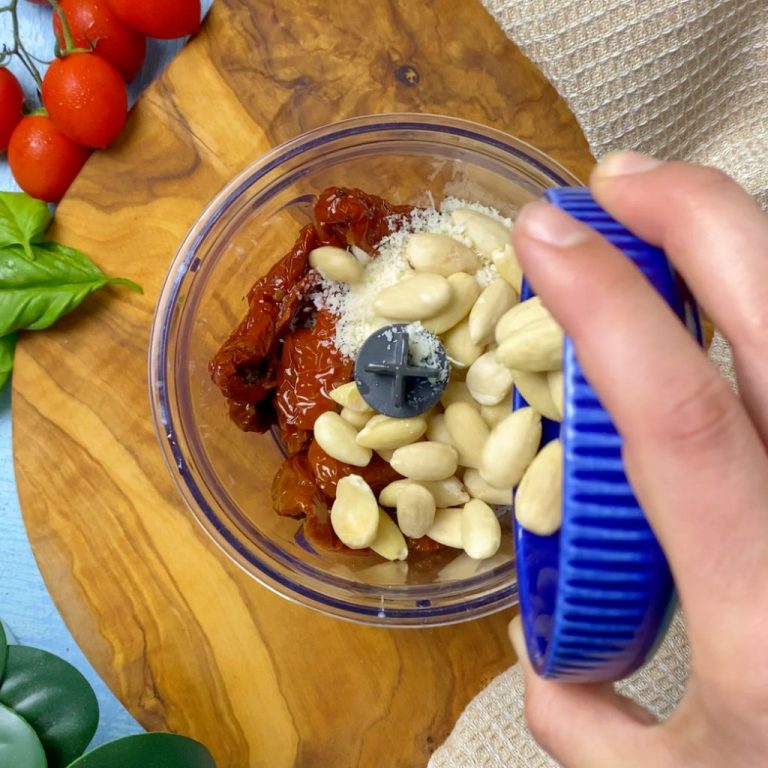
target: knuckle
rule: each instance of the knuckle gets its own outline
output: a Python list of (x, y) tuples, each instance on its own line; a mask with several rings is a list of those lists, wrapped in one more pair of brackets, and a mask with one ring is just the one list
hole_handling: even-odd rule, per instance
[(737, 413), (735, 403), (725, 383), (718, 376), (710, 375), (693, 381), (687, 380), (668, 390), (677, 393), (667, 397), (659, 423), (666, 441), (681, 449), (695, 451), (707, 450), (721, 443), (724, 435), (732, 429)]
[(709, 219), (719, 207), (721, 201), (731, 195), (742, 193), (741, 189), (731, 177), (717, 168), (683, 163), (671, 163), (667, 169), (669, 175), (667, 193), (667, 215), (674, 226), (669, 236), (673, 241), (677, 238), (688, 240), (691, 232), (687, 225), (701, 221), (703, 217)]
[(734, 339), (733, 344), (735, 350), (740, 351), (746, 347), (748, 359), (754, 360), (755, 365), (764, 359), (765, 349), (765, 340), (768, 333), (768, 289), (763, 288), (760, 292), (762, 296), (756, 301), (747, 303), (740, 309), (742, 333), (738, 339)]
[(720, 190), (723, 188), (733, 188), (734, 190), (739, 188), (736, 182), (727, 174), (721, 170), (711, 166), (699, 165), (679, 164), (675, 163), (673, 166), (680, 166), (685, 169), (685, 173), (688, 175), (691, 185), (696, 187), (702, 191)]

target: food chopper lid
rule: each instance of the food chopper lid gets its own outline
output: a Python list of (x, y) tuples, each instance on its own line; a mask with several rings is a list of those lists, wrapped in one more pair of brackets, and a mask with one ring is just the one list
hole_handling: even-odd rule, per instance
[[(539, 536), (514, 525), (520, 608), (528, 652), (534, 668), (542, 677), (579, 682), (614, 681), (630, 675), (649, 659), (664, 635), (676, 603), (674, 585), (667, 560), (636, 499), (625, 473), (622, 455), (622, 439), (582, 371), (571, 338), (565, 337), (563, 365), (564, 393), (564, 418), (562, 424), (543, 419), (543, 444), (559, 436), (563, 444), (563, 516), (561, 530), (549, 536)], [(597, 231), (631, 259), (701, 343), (702, 338), (698, 310), (688, 290), (672, 268), (663, 251), (637, 238), (598, 205), (587, 188), (560, 188), (548, 191), (545, 199)], [(512, 406), (515, 410), (528, 405), (516, 390)], [(529, 283), (523, 281), (521, 301), (534, 295)]]

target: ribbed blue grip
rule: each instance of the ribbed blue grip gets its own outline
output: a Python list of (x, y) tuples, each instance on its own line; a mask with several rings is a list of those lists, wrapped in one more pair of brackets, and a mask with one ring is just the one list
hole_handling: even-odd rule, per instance
[[(546, 538), (532, 534), (515, 524), (518, 582), (523, 623), (529, 653), (535, 670), (544, 677), (583, 682), (618, 680), (634, 672), (648, 659), (664, 634), (675, 602), (674, 585), (668, 564), (625, 475), (622, 454), (622, 439), (583, 373), (570, 338), (566, 337), (564, 349), (564, 418), (562, 426), (545, 419), (543, 443), (560, 436), (564, 447), (563, 522), (560, 531)], [(551, 189), (546, 195), (548, 201), (595, 229), (630, 258), (701, 342), (698, 311), (687, 289), (671, 267), (663, 251), (640, 240), (598, 206), (586, 188)], [(514, 398), (515, 410), (527, 404), (516, 390)], [(522, 300), (534, 295), (524, 280)]]

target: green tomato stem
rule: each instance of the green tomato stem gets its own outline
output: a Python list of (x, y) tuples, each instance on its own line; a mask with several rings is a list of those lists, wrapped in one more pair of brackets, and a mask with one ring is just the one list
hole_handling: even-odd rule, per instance
[(67, 20), (59, 4), (58, 0), (48, 0), (54, 11), (58, 16), (61, 23), (65, 44), (64, 56), (68, 55), (74, 52), (76, 52), (70, 28)]
[(16, 55), (35, 81), (39, 92), (42, 90), (42, 78), (30, 55), (24, 46), (20, 38), (17, 7), (18, 5), (18, 0), (11, 0), (8, 5), (0, 7), (0, 13), (7, 12), (11, 14), (14, 46), (11, 50), (4, 46), (3, 55)]

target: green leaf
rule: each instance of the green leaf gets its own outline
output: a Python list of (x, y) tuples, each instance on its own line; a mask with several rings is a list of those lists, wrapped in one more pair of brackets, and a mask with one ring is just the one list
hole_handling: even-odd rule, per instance
[[(14, 636), (7, 623), (0, 618), (0, 624), (3, 628), (5, 633), (6, 641), (9, 646), (18, 642)], [(0, 683), (2, 680), (1, 675), (0, 677)]]
[(141, 287), (128, 279), (107, 277), (83, 252), (54, 243), (46, 242), (31, 246), (36, 258), (32, 262), (26, 258), (18, 245), (0, 250), (0, 337), (21, 329), (40, 330), (48, 327), (61, 317), (76, 308), (87, 296), (108, 284), (122, 285), (141, 293)]
[(18, 245), (22, 247), (27, 257), (33, 260), (34, 256), (31, 247), (31, 243), (39, 241), (49, 226), (51, 219), (51, 213), (46, 203), (35, 199), (23, 193), (5, 192), (0, 192), (0, 248), (12, 245)]
[(8, 642), (3, 624), (0, 620), (0, 682), (2, 681), (5, 671), (8, 653)]
[(49, 768), (63, 768), (71, 761), (82, 754), (94, 735), (98, 722), (98, 704), (92, 688), (80, 672), (67, 662), (48, 652), (24, 646), (11, 645), (8, 649), (8, 657), (5, 676), (0, 687), (0, 704), (11, 708), (31, 725), (43, 745)]
[(41, 742), (29, 724), (19, 715), (10, 709), (0, 705), (0, 765), (4, 768), (46, 768), (46, 757)]
[[(15, 347), (17, 338), (17, 334), (13, 333), (5, 336), (0, 337), (0, 392), (9, 378), (13, 367)], [(2, 678), (2, 663), (0, 663), (0, 681)]]
[(84, 755), (72, 763), (68, 768), (216, 768), (214, 760), (206, 748), (197, 741), (178, 735), (163, 733), (148, 733), (126, 737), (106, 744)]

